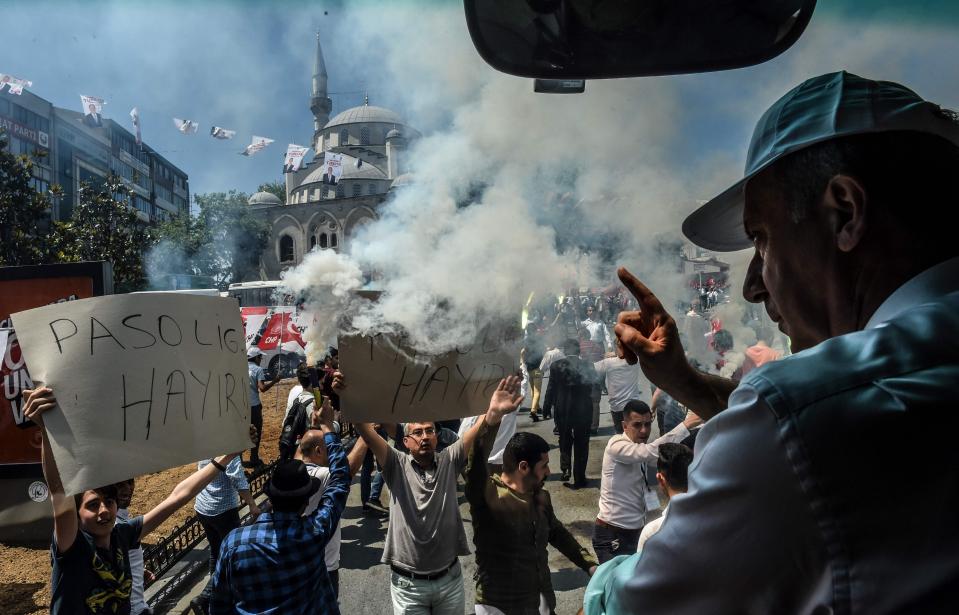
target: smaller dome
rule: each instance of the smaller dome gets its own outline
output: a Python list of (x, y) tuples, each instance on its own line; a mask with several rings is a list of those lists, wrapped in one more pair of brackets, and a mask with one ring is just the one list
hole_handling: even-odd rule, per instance
[(401, 132), (395, 128), (392, 128), (386, 135), (386, 139), (397, 138), (402, 138), (402, 135), (403, 136)]
[(279, 197), (272, 193), (264, 191), (260, 191), (252, 195), (248, 201), (248, 205), (282, 205), (283, 203)]

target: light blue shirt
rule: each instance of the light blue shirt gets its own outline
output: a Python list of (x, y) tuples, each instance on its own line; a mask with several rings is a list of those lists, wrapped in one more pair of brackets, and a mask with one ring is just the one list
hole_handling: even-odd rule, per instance
[[(194, 507), (197, 513), (207, 516), (215, 516), (239, 507), (240, 503), (238, 491), (249, 490), (249, 484), (243, 471), (240, 456), (233, 459), (226, 467), (226, 472), (218, 472), (216, 476), (196, 497)], [(198, 470), (210, 464), (209, 459), (198, 462)]]
[(250, 403), (251, 407), (261, 404), (259, 393), (258, 382), (265, 381), (266, 379), (264, 371), (262, 367), (251, 361), (248, 361), (248, 370), (250, 381)]
[[(669, 517), (642, 550), (635, 565), (618, 568), (606, 588), (614, 612), (689, 614), (712, 613), (805, 613), (839, 604), (837, 612), (871, 613), (910, 609), (923, 601), (955, 601), (959, 532), (955, 482), (959, 457), (949, 450), (949, 436), (956, 422), (959, 377), (959, 258), (936, 265), (903, 285), (883, 302), (862, 331), (832, 338), (808, 350), (751, 371), (730, 397), (728, 408), (704, 424), (689, 469), (689, 492), (672, 498)], [(932, 464), (905, 471), (904, 460), (912, 458)], [(811, 465), (827, 458), (832, 467)], [(944, 439), (936, 439), (936, 428), (943, 430)], [(862, 484), (882, 486), (864, 491)]]

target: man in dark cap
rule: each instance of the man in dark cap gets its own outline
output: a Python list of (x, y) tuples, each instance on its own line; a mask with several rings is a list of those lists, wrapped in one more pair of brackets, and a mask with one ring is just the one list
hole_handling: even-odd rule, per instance
[[(669, 518), (645, 546), (637, 566), (613, 579), (608, 594), (628, 612), (657, 613), (939, 613), (959, 610), (959, 582), (959, 459), (949, 447), (929, 447), (930, 432), (953, 433), (959, 428), (956, 389), (959, 372), (959, 243), (945, 218), (959, 202), (959, 125), (956, 114), (923, 99), (906, 87), (838, 72), (809, 79), (783, 96), (759, 120), (748, 151), (745, 178), (687, 217), (682, 230), (694, 243), (711, 250), (755, 249), (742, 290), (746, 300), (761, 304), (790, 340), (794, 355), (750, 371), (739, 384), (697, 372), (686, 363), (675, 322), (652, 292), (623, 269), (619, 276), (640, 302), (641, 311), (623, 313), (615, 330), (629, 362), (638, 359), (650, 380), (705, 419), (689, 474), (689, 493), (672, 501)], [(921, 467), (895, 454), (899, 451), (921, 451)]]
[(329, 479), (319, 504), (311, 515), (302, 517), (311, 496), (319, 490), (322, 480), (310, 475), (301, 460), (279, 462), (265, 490), (274, 510), (260, 515), (252, 524), (232, 531), (223, 541), (214, 577), (213, 600), (210, 607), (211, 615), (230, 613), (339, 614), (336, 598), (324, 561), (325, 549), (338, 524), (347, 498), (350, 481), (349, 467), (339, 438), (333, 429), (332, 408), (326, 403), (321, 412), (313, 412), (311, 428), (322, 431), (329, 463)]

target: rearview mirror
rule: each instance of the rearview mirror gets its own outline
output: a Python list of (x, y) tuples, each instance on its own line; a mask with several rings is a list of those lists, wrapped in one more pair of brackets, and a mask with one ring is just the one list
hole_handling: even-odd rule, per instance
[(518, 76), (557, 80), (629, 77), (713, 71), (753, 65), (772, 58), (789, 48), (805, 30), (815, 7), (815, 0), (464, 0), (467, 22), (474, 45), (484, 60), (497, 70)]

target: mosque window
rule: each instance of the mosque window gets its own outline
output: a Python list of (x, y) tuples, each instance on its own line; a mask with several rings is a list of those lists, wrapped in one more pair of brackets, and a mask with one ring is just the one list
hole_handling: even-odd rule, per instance
[(280, 262), (292, 262), (295, 260), (294, 243), (293, 238), (287, 234), (280, 237), (279, 244)]
[(359, 197), (361, 194), (362, 189), (360, 184), (355, 182), (352, 186), (352, 196), (355, 197)]
[(349, 130), (345, 128), (340, 131), (339, 136), (339, 144), (342, 146), (348, 144), (349, 140)]
[(319, 242), (320, 248), (325, 249), (328, 247), (328, 237), (326, 233), (321, 233), (319, 237)]
[(345, 189), (342, 183), (340, 183), (336, 186), (336, 190), (335, 194), (337, 198), (344, 198), (345, 196)]
[(316, 247), (317, 241), (317, 239), (315, 235), (311, 235), (310, 240), (310, 250), (312, 250)]
[(371, 183), (369, 184), (368, 185), (368, 195), (372, 195), (376, 194), (376, 185), (372, 183)]
[(360, 145), (370, 145), (370, 130), (368, 126), (362, 126), (360, 132)]
[(336, 248), (338, 244), (337, 232), (336, 234), (335, 232), (330, 234), (330, 245), (332, 248)]

